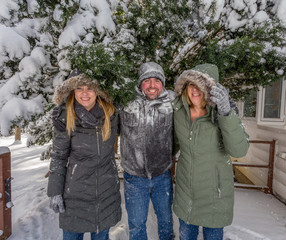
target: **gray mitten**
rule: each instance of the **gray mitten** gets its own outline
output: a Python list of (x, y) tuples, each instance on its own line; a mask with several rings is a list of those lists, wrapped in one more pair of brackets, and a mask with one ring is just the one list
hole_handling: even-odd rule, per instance
[(210, 99), (215, 103), (216, 103), (218, 109), (218, 113), (223, 116), (227, 116), (231, 110), (229, 100), (229, 95), (227, 89), (223, 86), (221, 84), (217, 83), (217, 86), (212, 86), (212, 88), (210, 92), (211, 96)]
[(65, 211), (65, 209), (63, 201), (62, 195), (57, 195), (50, 198), (50, 208), (56, 213), (61, 212), (59, 213), (64, 213)]

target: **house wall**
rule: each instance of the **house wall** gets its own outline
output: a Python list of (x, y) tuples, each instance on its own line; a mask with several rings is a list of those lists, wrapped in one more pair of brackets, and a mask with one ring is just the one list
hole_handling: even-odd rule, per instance
[[(258, 125), (256, 119), (247, 119), (242, 118), (242, 121), (245, 127), (246, 131), (249, 135), (249, 140), (257, 140), (272, 141), (273, 139), (277, 140), (276, 142), (274, 164), (273, 192), (274, 194), (284, 202), (286, 202), (286, 156), (283, 156), (283, 152), (286, 155), (286, 126), (276, 126), (278, 127), (263, 125)], [(265, 144), (251, 143), (248, 153), (244, 159), (237, 159), (240, 161), (250, 163), (268, 164), (269, 160), (269, 144)], [(241, 171), (256, 185), (267, 185), (267, 177), (268, 173), (267, 169), (257, 168), (246, 168), (240, 167), (240, 171)]]

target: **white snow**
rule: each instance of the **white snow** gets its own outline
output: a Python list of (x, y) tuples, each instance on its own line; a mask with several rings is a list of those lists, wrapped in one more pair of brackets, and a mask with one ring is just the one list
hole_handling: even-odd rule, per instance
[(1, 132), (4, 136), (8, 136), (9, 134), (8, 128), (9, 130), (12, 125), (12, 121), (22, 116), (26, 119), (31, 119), (31, 117), (35, 114), (39, 114), (43, 113), (43, 102), (44, 100), (42, 95), (39, 95), (34, 98), (28, 100), (15, 97), (9, 100), (9, 102), (1, 109), (0, 114), (0, 123), (1, 129), (0, 127)]
[[(8, 147), (6, 147), (0, 146), (0, 154), (3, 154), (11, 152), (10, 151)], [(0, 193), (0, 199), (2, 197), (2, 193)]]
[(60, 8), (60, 5), (57, 5), (53, 13), (53, 18), (54, 20), (59, 22), (63, 20), (62, 18), (63, 12)]
[(85, 16), (77, 14), (73, 17), (73, 18), (67, 25), (65, 28), (64, 32), (60, 35), (59, 40), (59, 47), (62, 48), (67, 47), (65, 46), (73, 45), (75, 42), (80, 41), (80, 36), (82, 36), (86, 34), (86, 32), (82, 23), (83, 22), (87, 21), (90, 25), (92, 21), (90, 21), (95, 16), (90, 16), (88, 17), (92, 17), (91, 19), (89, 18), (85, 18)]
[(36, 13), (39, 8), (40, 7), (37, 1), (33, 0), (29, 0), (27, 1), (28, 5), (28, 12), (31, 14)]
[(0, 67), (5, 62), (9, 60), (10, 59), (12, 60), (21, 59), (24, 55), (29, 53), (30, 49), (30, 45), (28, 41), (24, 38), (16, 33), (12, 28), (7, 27), (3, 25), (0, 25)]
[(19, 88), (20, 83), (20, 79), (19, 74), (16, 74), (8, 80), (0, 89), (0, 103), (1, 105), (10, 99), (15, 95), (12, 94), (16, 94)]
[(1, 5), (0, 12), (0, 19), (2, 18), (7, 19), (11, 19), (11, 13), (14, 9), (15, 11), (19, 10), (19, 7), (16, 0), (10, 1), (4, 0), (0, 0), (0, 7)]
[[(87, 10), (78, 13), (74, 15), (72, 19), (68, 23), (64, 30), (61, 34), (59, 38), (59, 48), (61, 49), (68, 46), (72, 45), (77, 42), (81, 42), (81, 38), (87, 34), (87, 31), (95, 27), (99, 33), (101, 35), (106, 32), (113, 34), (115, 33), (115, 25), (112, 19), (111, 13), (110, 6), (105, 0), (84, 0), (80, 1), (80, 8)], [(57, 13), (54, 17), (56, 20), (60, 19), (60, 14), (61, 14), (58, 10)], [(94, 14), (95, 11), (99, 11), (97, 15)]]
[[(0, 137), (0, 146), (10, 147), (12, 159), (12, 169), (11, 176), (13, 177), (12, 184), (12, 201), (14, 205), (12, 208), (12, 234), (9, 240), (62, 240), (62, 233), (58, 226), (58, 215), (53, 212), (49, 207), (49, 199), (46, 195), (47, 179), (45, 175), (48, 171), (49, 161), (40, 161), (40, 155), (48, 146), (33, 146), (29, 148), (26, 147), (26, 137), (23, 135), (21, 144), (13, 144), (13, 137)], [(267, 195), (262, 192), (254, 190), (235, 189), (235, 199), (234, 220), (232, 225), (225, 228), (224, 235), (224, 240), (285, 240), (286, 232), (286, 206), (271, 195)], [(110, 231), (110, 240), (128, 240), (127, 217), (124, 202), (124, 195), (122, 194), (122, 207), (123, 211), (122, 220), (114, 227)], [(152, 206), (150, 206), (147, 224), (148, 240), (158, 240), (156, 218)], [(178, 233), (178, 220), (174, 215), (174, 229), (176, 236), (175, 240), (179, 240)], [(87, 233), (84, 240), (90, 239)], [(123, 191), (123, 186), (121, 182), (121, 194)], [(200, 232), (199, 240), (203, 239)]]
[[(46, 51), (42, 48), (38, 47), (33, 49), (30, 55), (25, 57), (20, 61), (19, 66), (20, 71), (15, 74), (9, 79), (5, 83), (0, 89), (0, 106), (3, 106), (0, 110), (0, 131), (2, 135), (7, 136), (9, 132), (10, 127), (13, 125), (13, 121), (17, 121), (21, 117), (27, 120), (31, 120), (32, 116), (43, 113), (44, 109), (44, 105), (45, 101), (42, 95), (32, 96), (28, 99), (22, 99), (20, 95), (16, 95), (25, 80), (32, 76), (37, 81), (37, 76), (40, 72), (42, 67), (51, 65), (48, 57)], [(35, 80), (35, 85), (29, 88), (33, 89), (38, 87)], [(14, 48), (17, 50), (17, 47)]]
[(239, 28), (244, 26), (248, 21), (249, 20), (245, 19), (239, 20), (241, 19), (241, 15), (237, 13), (237, 12), (233, 10), (234, 11), (231, 11), (227, 20), (229, 29), (232, 31), (234, 31)]
[(238, 11), (242, 11), (246, 6), (244, 2), (245, 1), (237, 0), (232, 0), (232, 7)]
[(260, 11), (256, 13), (254, 17), (254, 22), (259, 23), (265, 22), (265, 21), (269, 20), (269, 18), (268, 14), (264, 11)]
[(274, 1), (275, 3), (275, 4), (272, 10), (274, 14), (275, 13), (276, 13), (278, 18), (286, 23), (286, 1), (284, 0), (278, 0)]

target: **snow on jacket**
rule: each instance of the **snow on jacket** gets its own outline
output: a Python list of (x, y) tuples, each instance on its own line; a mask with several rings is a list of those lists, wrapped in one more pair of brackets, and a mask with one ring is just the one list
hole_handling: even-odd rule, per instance
[[(103, 122), (103, 110), (97, 105), (89, 112), (77, 102), (75, 104), (75, 110), (77, 117), (75, 131), (71, 132), (70, 138), (65, 130), (66, 118), (65, 102), (55, 108), (53, 121), (55, 126), (54, 130), (53, 149), (51, 156), (50, 172), (48, 184), (48, 196), (63, 195), (65, 207), (65, 212), (59, 215), (60, 228), (68, 231), (77, 232), (98, 232), (114, 226), (121, 218), (121, 197), (119, 189), (120, 186), (117, 169), (115, 162), (115, 156), (114, 147), (116, 138), (118, 123), (118, 116), (116, 112), (111, 118), (111, 135), (109, 139), (105, 141), (102, 140), (101, 129)], [(65, 99), (62, 95), (57, 97), (59, 103)], [(101, 109), (102, 114), (98, 115)], [(61, 90), (65, 91), (63, 87)]]
[(128, 173), (135, 176), (151, 178), (162, 174), (171, 168), (172, 164), (173, 129), (173, 111), (171, 103), (172, 97), (172, 93), (163, 88), (163, 91), (157, 99), (149, 101), (142, 92), (136, 86), (137, 98), (120, 111), (120, 137), (121, 163), (124, 170)]
[[(247, 152), (249, 146), (248, 137), (236, 113), (232, 110), (228, 116), (222, 116), (217, 114), (214, 108), (214, 104), (209, 100), (207, 107), (207, 114), (201, 117), (196, 118), (191, 124), (189, 106), (186, 100), (185, 96), (181, 95), (182, 89), (187, 84), (187, 80), (180, 77), (176, 83), (176, 90), (179, 95), (172, 103), (174, 110), (174, 122), (175, 132), (180, 148), (180, 155), (177, 163), (175, 193), (173, 208), (176, 215), (186, 223), (196, 225), (212, 228), (220, 228), (231, 224), (233, 217), (234, 191), (233, 180), (233, 171), (230, 156), (237, 157), (243, 157)], [(213, 78), (196, 70), (194, 74), (203, 76), (204, 80), (201, 87), (204, 92), (209, 93), (207, 89), (213, 85)], [(192, 82), (197, 85), (201, 85), (196, 82)], [(204, 96), (207, 100), (209, 96)]]

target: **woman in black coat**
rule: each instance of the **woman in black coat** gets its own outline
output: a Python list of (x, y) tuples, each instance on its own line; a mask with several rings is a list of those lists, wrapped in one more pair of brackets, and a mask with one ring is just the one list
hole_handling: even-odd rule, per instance
[(54, 135), (47, 194), (50, 198), (50, 206), (55, 212), (59, 212), (59, 222), (60, 226), (63, 230), (63, 240), (83, 239), (84, 232), (91, 232), (91, 240), (108, 240), (109, 236), (109, 228), (117, 223), (121, 218), (121, 198), (119, 190), (119, 182), (117, 168), (115, 162), (115, 155), (114, 148), (117, 130), (117, 114), (111, 102), (111, 100), (105, 92), (101, 91), (97, 82), (92, 80), (83, 74), (75, 71), (71, 75), (64, 83), (57, 88), (54, 96), (54, 100), (58, 106), (53, 110)]

